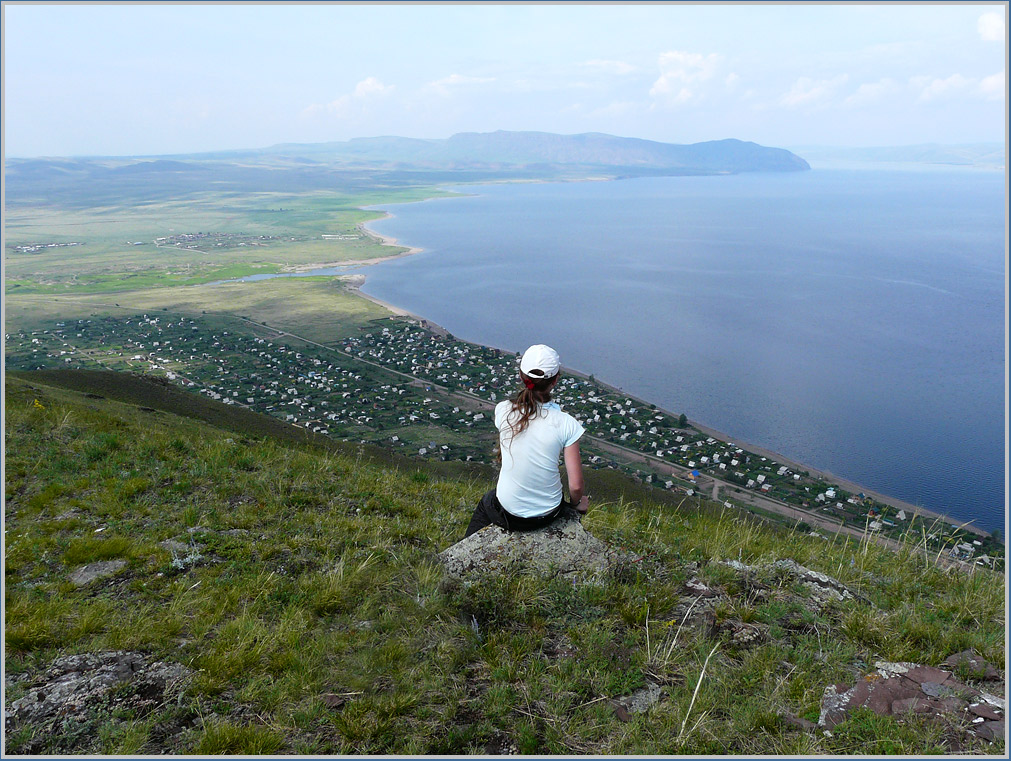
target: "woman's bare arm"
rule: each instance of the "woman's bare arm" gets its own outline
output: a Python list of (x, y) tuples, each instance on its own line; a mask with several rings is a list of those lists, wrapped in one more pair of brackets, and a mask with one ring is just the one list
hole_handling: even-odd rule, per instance
[(569, 491), (570, 499), (578, 511), (585, 513), (588, 508), (588, 497), (583, 494), (584, 483), (580, 451), (578, 441), (564, 448), (564, 461)]

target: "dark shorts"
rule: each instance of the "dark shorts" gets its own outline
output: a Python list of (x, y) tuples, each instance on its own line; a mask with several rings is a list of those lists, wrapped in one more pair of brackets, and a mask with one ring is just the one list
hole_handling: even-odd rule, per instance
[(509, 531), (530, 531), (549, 525), (563, 513), (566, 507), (572, 507), (564, 498), (557, 508), (545, 515), (534, 518), (528, 518), (512, 515), (502, 507), (496, 496), (496, 490), (492, 489), (484, 495), (476, 506), (465, 535), (467, 537), (489, 525), (496, 525)]

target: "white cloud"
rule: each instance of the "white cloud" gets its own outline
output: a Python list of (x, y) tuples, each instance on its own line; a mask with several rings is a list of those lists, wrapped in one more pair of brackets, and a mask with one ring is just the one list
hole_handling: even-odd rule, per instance
[(868, 105), (880, 102), (886, 98), (894, 95), (900, 91), (898, 83), (889, 78), (884, 78), (876, 82), (861, 84), (854, 93), (845, 99), (844, 105), (852, 107)]
[(677, 105), (691, 100), (699, 95), (699, 85), (713, 77), (722, 59), (718, 54), (703, 55), (681, 51), (670, 51), (661, 54), (658, 61), (660, 75), (649, 91), (650, 96), (659, 101)]
[(802, 77), (797, 80), (788, 92), (779, 98), (779, 104), (788, 107), (813, 106), (823, 104), (832, 98), (836, 91), (848, 81), (849, 77), (845, 73), (830, 79), (815, 80), (808, 77)]
[(496, 78), (466, 76), (454, 73), (444, 78), (427, 83), (422, 90), (437, 93), (447, 98), (453, 89), (469, 85), (484, 84), (494, 82)]
[(369, 101), (389, 95), (395, 90), (395, 86), (383, 84), (378, 78), (371, 76), (357, 83), (352, 93), (343, 95), (326, 104), (312, 104), (303, 109), (300, 115), (304, 118), (312, 118), (327, 111), (342, 116), (348, 114), (357, 106), (363, 105)]
[(734, 72), (730, 72), (725, 78), (724, 83), (729, 91), (736, 87), (740, 80), (740, 76)]
[(355, 88), (353, 95), (357, 98), (363, 98), (386, 95), (390, 94), (395, 88), (391, 86), (384, 85), (379, 79), (370, 76), (358, 83)]
[(594, 59), (583, 63), (582, 66), (589, 68), (596, 69), (608, 73), (620, 75), (627, 75), (637, 71), (637, 67), (622, 61)]
[(986, 12), (979, 17), (977, 24), (977, 30), (982, 40), (987, 41), (996, 41), (1003, 42), (1005, 38), (1005, 20), (1001, 14), (994, 12)]
[(1006, 76), (1006, 72), (1002, 71), (986, 77), (981, 80), (978, 87), (978, 91), (989, 100), (997, 100), (1004, 99), (1007, 93)]
[(950, 98), (970, 91), (975, 83), (975, 80), (967, 78), (959, 74), (954, 74), (944, 79), (925, 76), (912, 77), (910, 82), (913, 87), (920, 90), (918, 99), (922, 102)]

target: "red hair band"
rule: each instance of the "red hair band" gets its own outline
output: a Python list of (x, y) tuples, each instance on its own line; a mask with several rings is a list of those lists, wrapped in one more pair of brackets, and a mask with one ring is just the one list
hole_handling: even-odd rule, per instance
[(522, 380), (524, 384), (528, 390), (533, 390), (535, 385), (533, 380), (523, 376)]

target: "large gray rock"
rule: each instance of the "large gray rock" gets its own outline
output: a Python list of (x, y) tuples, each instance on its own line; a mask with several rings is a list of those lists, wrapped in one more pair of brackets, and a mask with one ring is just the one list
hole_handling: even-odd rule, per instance
[(114, 575), (126, 566), (126, 561), (120, 560), (110, 560), (108, 561), (98, 561), (76, 568), (69, 576), (70, 580), (74, 585), (79, 587), (84, 586), (97, 579)]
[(108, 700), (113, 690), (123, 689), (119, 699), (132, 698), (133, 702), (156, 704), (191, 672), (180, 664), (151, 660), (141, 653), (122, 651), (107, 651), (60, 657), (39, 677), (22, 697), (11, 704), (8, 717), (17, 724), (24, 723), (38, 724), (49, 720), (80, 717)]
[(481, 574), (498, 573), (519, 566), (538, 574), (565, 574), (593, 576), (600, 575), (624, 559), (624, 555), (612, 549), (586, 531), (581, 524), (579, 515), (572, 511), (568, 511), (547, 527), (527, 532), (510, 532), (496, 526), (488, 526), (446, 549), (438, 556), (450, 576), (463, 580)]
[(788, 571), (796, 577), (804, 587), (808, 589), (814, 598), (823, 603), (831, 600), (838, 601), (853, 599), (858, 597), (837, 580), (824, 574), (807, 568), (790, 559), (774, 562), (774, 567)]

